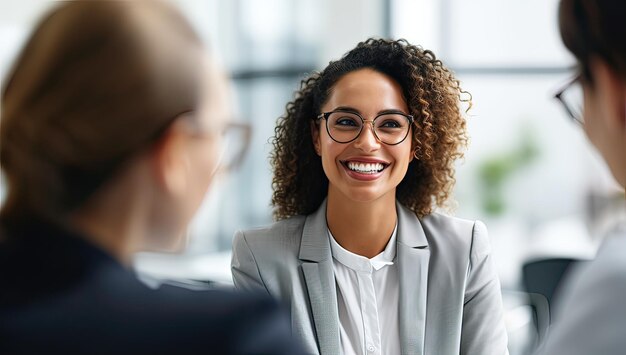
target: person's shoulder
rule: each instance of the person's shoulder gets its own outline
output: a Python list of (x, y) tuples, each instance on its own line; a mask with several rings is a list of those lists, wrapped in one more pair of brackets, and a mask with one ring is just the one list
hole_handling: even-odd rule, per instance
[[(555, 321), (543, 350), (540, 354), (587, 354), (592, 352), (605, 354), (620, 353), (626, 345), (626, 339), (618, 329), (623, 329), (626, 324), (626, 309), (623, 305), (623, 300), (626, 295), (626, 259), (623, 254), (626, 249), (626, 232), (619, 235), (609, 236), (604, 242), (595, 259), (588, 263), (578, 265), (570, 274), (559, 292), (559, 297), (556, 304)], [(595, 332), (588, 331), (595, 328)], [(597, 334), (602, 334), (601, 339)]]
[(626, 259), (624, 256), (626, 249), (626, 230), (607, 236), (593, 261), (581, 267), (580, 274), (587, 283), (593, 282), (593, 285), (586, 285), (592, 287), (597, 287), (601, 285), (605, 285), (609, 288), (619, 284), (626, 285)]
[(305, 220), (307, 216), (296, 216), (276, 222), (269, 226), (246, 230), (241, 230), (236, 232), (233, 239), (233, 258), (241, 258), (245, 255), (250, 254), (258, 264), (258, 267), (265, 269), (281, 268), (291, 260), (297, 259), (300, 248)]
[(280, 308), (277, 302), (272, 298), (265, 294), (253, 292), (239, 292), (233, 289), (220, 288), (200, 290), (196, 289), (190, 289), (166, 284), (153, 291), (153, 296), (161, 303), (171, 309), (179, 309), (179, 314), (183, 314), (187, 311), (194, 313), (201, 317), (212, 316), (204, 319), (218, 320), (223, 316), (227, 320), (233, 321), (246, 319), (265, 312), (278, 311)]
[(439, 212), (434, 212), (421, 218), (420, 221), (424, 224), (430, 226), (434, 228), (444, 229), (449, 231), (456, 232), (455, 234), (467, 234), (468, 229), (471, 232), (477, 222), (483, 224), (480, 221), (467, 219), (449, 215)]
[(622, 225), (606, 236), (598, 252), (597, 258), (598, 264), (609, 263), (613, 266), (617, 265), (621, 268), (626, 268), (626, 258), (624, 258), (624, 252), (626, 249), (626, 226)]
[(248, 245), (256, 245), (260, 244), (264, 245), (273, 244), (299, 244), (306, 217), (299, 215), (290, 218), (281, 220), (267, 226), (244, 230), (240, 230), (235, 233), (235, 239), (244, 239)]
[[(121, 310), (113, 318), (124, 317), (130, 325), (125, 326), (130, 329), (136, 326), (137, 344), (158, 351), (182, 353), (202, 353), (206, 351), (213, 353), (258, 353), (275, 353), (291, 353), (285, 350), (293, 349), (290, 337), (288, 315), (278, 302), (266, 294), (251, 292), (238, 292), (232, 289), (191, 289), (165, 284), (155, 290), (147, 289), (142, 292), (135, 290), (126, 292), (120, 290), (120, 296), (125, 296), (119, 302), (116, 309)], [(167, 334), (159, 339), (157, 334)]]
[[(261, 354), (302, 354), (303, 350), (291, 336), (290, 322), (288, 313), (283, 306), (267, 294), (252, 292), (241, 292), (233, 290), (211, 290), (201, 291), (177, 289), (176, 293), (180, 296), (184, 295), (187, 301), (192, 300), (196, 302), (189, 302), (190, 307), (183, 314), (190, 312), (185, 317), (179, 316), (178, 319), (185, 328), (205, 332), (204, 341), (200, 342), (200, 347), (189, 343), (191, 349), (203, 349), (212, 353)], [(209, 330), (215, 330), (211, 338), (214, 346), (207, 346), (210, 335), (205, 333)], [(178, 301), (186, 301), (180, 297)], [(190, 318), (197, 320), (195, 323)]]
[[(135, 294), (135, 299), (146, 312), (142, 312), (146, 320), (152, 319), (155, 323), (169, 324), (173, 326), (198, 326), (210, 329), (216, 326), (220, 327), (228, 325), (232, 327), (231, 331), (243, 326), (247, 323), (274, 313), (279, 314), (283, 311), (277, 302), (266, 294), (254, 292), (238, 292), (232, 288), (193, 289), (167, 284), (161, 284), (157, 289)], [(133, 292), (129, 292), (128, 303), (133, 304)]]
[(443, 244), (452, 248), (452, 250), (467, 251), (474, 246), (481, 246), (488, 242), (487, 228), (484, 223), (478, 220), (471, 220), (448, 215), (441, 213), (435, 212), (421, 218), (420, 221), (425, 232), (429, 243)]

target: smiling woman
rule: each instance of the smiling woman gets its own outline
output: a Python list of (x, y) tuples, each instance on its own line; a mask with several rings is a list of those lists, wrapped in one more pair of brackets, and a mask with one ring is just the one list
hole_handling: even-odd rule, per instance
[(260, 289), (291, 304), (292, 332), (303, 341), (308, 352), (326, 354), (432, 354), (507, 354), (507, 337), (505, 332), (499, 282), (494, 269), (486, 230), (482, 222), (463, 220), (432, 212), (434, 208), (444, 206), (454, 183), (454, 163), (463, 153), (467, 139), (462, 103), (470, 104), (471, 96), (461, 89), (453, 74), (431, 52), (402, 41), (368, 39), (323, 70), (304, 80), (295, 100), (287, 105), (286, 115), (278, 120), (272, 157), (275, 216), (279, 221), (269, 228), (238, 232), (233, 243), (232, 271), (235, 285), (243, 289)]
[[(406, 113), (408, 109), (404, 99), (400, 85), (388, 76), (372, 69), (360, 69), (346, 74), (336, 82), (328, 99), (321, 109), (331, 111), (325, 130), (318, 125), (312, 128), (313, 142), (317, 154), (321, 156), (322, 164), (325, 174), (329, 181), (328, 196), (330, 209), (339, 206), (333, 201), (343, 201), (350, 206), (354, 202), (365, 202), (388, 198), (387, 204), (395, 205), (395, 190), (405, 176), (409, 163), (413, 158), (411, 141), (405, 139), (410, 130), (410, 116)], [(366, 241), (360, 238), (350, 238), (340, 245), (355, 244), (353, 248), (361, 249), (357, 254), (373, 257), (383, 249), (387, 241), (383, 239)], [(363, 121), (371, 124), (372, 129), (361, 124), (360, 129), (351, 134), (351, 140), (341, 142), (336, 139), (337, 135), (343, 136), (345, 123), (351, 120), (344, 115), (346, 111), (356, 115), (360, 112), (367, 117), (374, 118)], [(336, 224), (335, 217), (342, 214), (329, 213), (329, 225)], [(384, 234), (391, 235), (394, 226), (389, 223)], [(337, 123), (332, 122), (332, 116), (344, 117)], [(391, 221), (395, 220), (395, 216), (389, 216)]]

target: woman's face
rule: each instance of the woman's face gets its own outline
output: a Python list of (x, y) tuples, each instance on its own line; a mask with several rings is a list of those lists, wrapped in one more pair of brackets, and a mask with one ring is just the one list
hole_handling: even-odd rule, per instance
[(626, 161), (623, 156), (626, 146), (623, 139), (626, 111), (626, 93), (625, 85), (619, 76), (602, 60), (593, 60), (590, 67), (594, 81), (593, 86), (589, 83), (583, 83), (584, 97), (584, 126), (585, 132), (592, 144), (596, 147), (603, 157), (615, 178), (622, 186), (626, 185)]
[(198, 127), (194, 129), (195, 136), (190, 141), (190, 154), (193, 160), (189, 167), (190, 171), (188, 196), (185, 200), (190, 207), (190, 214), (186, 222), (195, 214), (218, 170), (223, 149), (226, 149), (221, 134), (225, 126), (232, 117), (230, 94), (230, 86), (224, 73), (213, 61), (209, 61), (206, 78), (204, 99), (199, 107), (195, 117)]
[(319, 126), (313, 126), (313, 141), (317, 152), (321, 157), (324, 171), (329, 181), (329, 195), (337, 194), (353, 201), (368, 202), (391, 196), (395, 199), (396, 188), (405, 176), (412, 157), (411, 131), (402, 143), (395, 145), (388, 145), (381, 142), (375, 136), (370, 123), (376, 116), (386, 111), (399, 111), (408, 115), (408, 108), (403, 96), (401, 86), (389, 76), (368, 68), (364, 68), (349, 73), (340, 78), (334, 86), (327, 101), (321, 108), (321, 112), (330, 112), (339, 108), (356, 112), (367, 121), (357, 139), (344, 144), (334, 141), (327, 132), (325, 120), (321, 120)]
[(167, 166), (165, 175), (169, 176), (167, 200), (159, 204), (154, 224), (158, 227), (158, 232), (152, 234), (151, 249), (177, 251), (185, 247), (185, 236), (188, 225), (200, 206), (216, 174), (218, 167), (221, 153), (224, 148), (221, 135), (224, 128), (231, 116), (229, 90), (227, 79), (220, 69), (214, 63), (209, 62), (202, 76), (203, 82), (203, 93), (200, 105), (189, 117), (180, 117), (176, 123), (177, 127), (176, 141), (169, 145), (172, 149), (169, 155), (172, 162)]

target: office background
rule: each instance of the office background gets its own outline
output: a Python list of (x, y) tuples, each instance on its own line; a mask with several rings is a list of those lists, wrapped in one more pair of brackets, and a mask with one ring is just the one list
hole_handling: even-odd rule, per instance
[[(254, 125), (254, 134), (251, 149), (242, 168), (214, 185), (193, 224), (187, 251), (181, 255), (140, 254), (137, 259), (139, 269), (160, 277), (206, 279), (229, 282), (230, 239), (236, 229), (271, 224), (271, 174), (268, 157), (275, 122), (306, 74), (320, 69), (368, 37), (404, 38), (431, 50), (457, 73), (463, 87), (472, 94), (474, 103), (468, 123), (471, 144), (464, 160), (457, 165), (456, 216), (486, 221), (489, 230), (505, 296), (512, 354), (522, 354), (528, 348), (530, 313), (515, 301), (516, 292), (522, 290), (521, 267), (528, 260), (554, 256), (592, 258), (603, 230), (626, 215), (623, 195), (594, 151), (587, 143), (580, 126), (570, 122), (552, 95), (572, 74), (573, 59), (560, 42), (556, 20), (557, 0), (471, 0), (174, 0), (189, 18), (232, 77), (237, 117)], [(0, 1), (0, 76), (3, 80), (14, 58), (39, 16), (55, 2), (28, 0), (18, 2)], [(4, 195), (4, 184), (0, 179), (0, 200)]]

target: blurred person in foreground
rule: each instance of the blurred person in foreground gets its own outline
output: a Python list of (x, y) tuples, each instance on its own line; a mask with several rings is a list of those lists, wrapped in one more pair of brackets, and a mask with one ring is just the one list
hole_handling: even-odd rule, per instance
[[(606, 162), (613, 176), (623, 188), (626, 183), (626, 2), (611, 0), (564, 0), (560, 2), (559, 15), (560, 29), (563, 41), (578, 61), (578, 71), (574, 80), (557, 94), (572, 118), (582, 124), (584, 130), (591, 143), (595, 146)], [(572, 274), (561, 292), (562, 300), (558, 306), (554, 325), (540, 354), (624, 354), (626, 350), (626, 307), (623, 302), (626, 297), (626, 226), (618, 225), (607, 235), (594, 261), (581, 267)], [(576, 101), (570, 99), (578, 89), (584, 95)]]
[(193, 291), (166, 286), (154, 291), (139, 282), (130, 269), (132, 254), (139, 250), (179, 248), (185, 228), (204, 196), (215, 174), (227, 166), (219, 159), (226, 148), (225, 138), (239, 126), (230, 121), (227, 80), (206, 52), (194, 31), (177, 11), (165, 3), (136, 1), (66, 1), (43, 19), (18, 58), (3, 90), (0, 132), (2, 168), (8, 182), (8, 195), (0, 216), (0, 354), (27, 353), (103, 354), (112, 353), (255, 353), (292, 354), (300, 351), (291, 344), (288, 320), (271, 298), (223, 291)]

